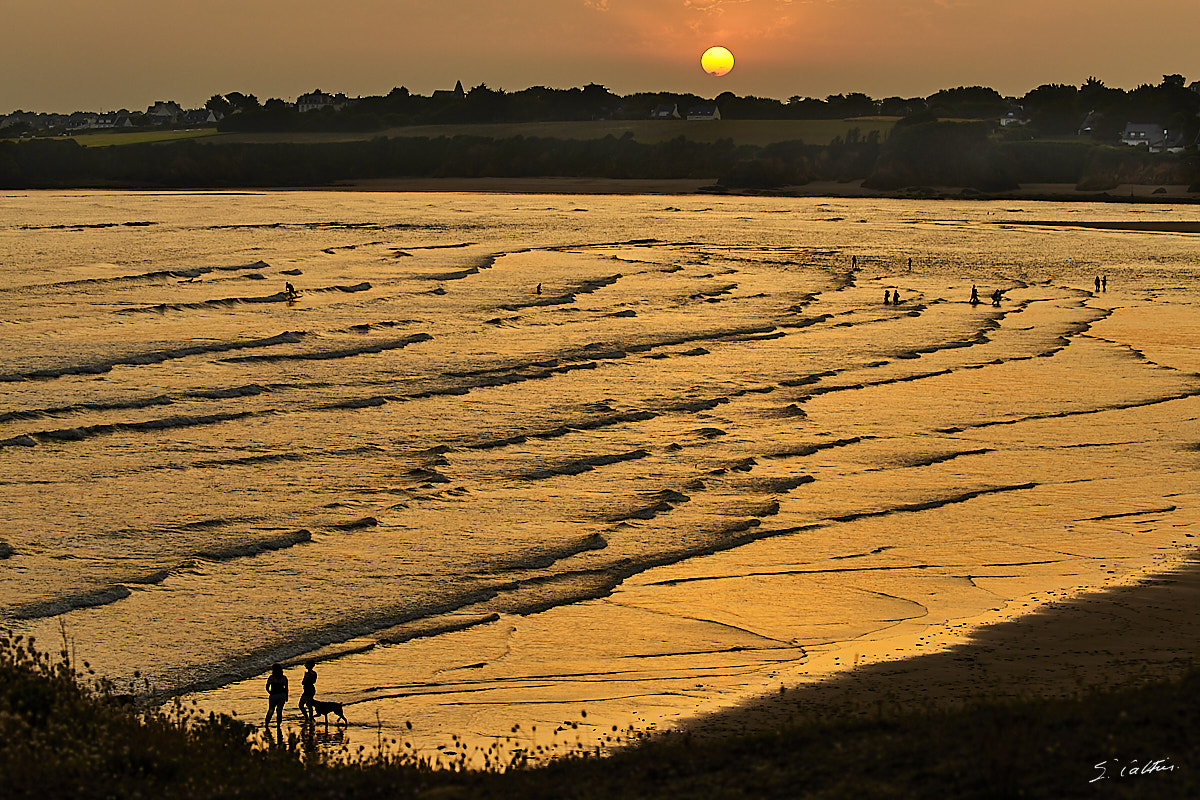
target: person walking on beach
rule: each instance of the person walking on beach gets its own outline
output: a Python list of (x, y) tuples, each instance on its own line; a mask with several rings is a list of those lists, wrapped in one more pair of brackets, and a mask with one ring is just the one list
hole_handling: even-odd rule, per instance
[(977, 289), (975, 285), (973, 285), (971, 290), (971, 294), (969, 302), (973, 305), (977, 305), (980, 301)]
[(315, 669), (315, 662), (311, 660), (305, 662), (305, 666), (306, 670), (302, 679), (302, 693), (298, 705), (302, 715), (311, 720), (315, 718), (313, 710), (313, 701), (315, 697), (315, 687), (317, 676)]
[(992, 305), (998, 307), (1001, 305), (1002, 293), (1000, 289), (996, 289), (992, 294), (991, 298), (992, 300)]
[(1095, 290), (1098, 294), (1101, 290), (1101, 277), (1097, 276), (1094, 282)]
[(282, 712), (288, 697), (288, 680), (279, 664), (274, 664), (266, 685), (269, 697), (269, 705), (265, 724), (269, 727), (272, 714), (276, 715), (276, 726), (281, 726)]
[(1105, 275), (1101, 277), (1101, 291), (1106, 292), (1107, 288), (1107, 276)]
[(891, 297), (890, 290), (885, 290), (884, 298), (883, 301), (885, 305), (891, 305)]
[(892, 301), (893, 305), (900, 305), (902, 301), (899, 293), (898, 289), (893, 292), (893, 297)]

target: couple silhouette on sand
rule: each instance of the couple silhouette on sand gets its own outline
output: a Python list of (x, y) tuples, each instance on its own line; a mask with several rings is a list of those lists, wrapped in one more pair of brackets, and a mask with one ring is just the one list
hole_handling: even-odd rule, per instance
[[(334, 713), (345, 722), (341, 703), (316, 701), (315, 696), (315, 689), (317, 677), (314, 660), (305, 661), (305, 672), (302, 679), (302, 692), (297, 705), (305, 722), (314, 722), (317, 714), (323, 714), (328, 722), (328, 713)], [(288, 680), (280, 664), (274, 664), (266, 685), (269, 701), (265, 725), (269, 726), (274, 714), (277, 728), (281, 725), (283, 708), (288, 698)]]
[[(996, 289), (991, 296), (992, 306), (1000, 306), (1003, 294), (1001, 289)], [(980, 301), (977, 288), (973, 284), (971, 291), (971, 295), (969, 301), (972, 306), (977, 305)]]

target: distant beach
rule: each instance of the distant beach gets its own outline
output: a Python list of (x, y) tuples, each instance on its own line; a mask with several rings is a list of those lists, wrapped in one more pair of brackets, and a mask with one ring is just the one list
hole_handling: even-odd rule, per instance
[[(865, 188), (862, 180), (844, 181), (816, 181), (806, 184), (759, 191), (729, 189), (719, 186), (716, 179), (628, 179), (540, 177), (479, 178), (391, 178), (348, 181), (311, 189), (398, 192), (459, 192), (527, 194), (630, 195), (673, 195), (710, 194), (810, 198), (980, 199), (1040, 200), (1062, 202), (1120, 203), (1125, 202), (1168, 203), (1200, 203), (1200, 192), (1189, 192), (1187, 185), (1122, 184), (1105, 191), (1081, 190), (1073, 184), (1025, 184), (1016, 189), (986, 194), (961, 187), (912, 187), (900, 190), (880, 190)], [(1136, 223), (1128, 230), (1152, 230), (1141, 226), (1153, 223)], [(1120, 227), (1119, 223), (1097, 223), (1096, 227)], [(1191, 227), (1165, 229), (1195, 232)], [(1078, 226), (1083, 223), (1064, 223)], [(1174, 223), (1188, 226), (1192, 223)]]

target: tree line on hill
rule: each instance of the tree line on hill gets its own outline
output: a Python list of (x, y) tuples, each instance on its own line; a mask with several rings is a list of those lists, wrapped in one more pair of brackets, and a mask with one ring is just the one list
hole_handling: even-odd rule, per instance
[[(1166, 75), (1160, 84), (1124, 92), (1090, 77), (1081, 87), (1045, 84), (1019, 98), (1023, 124), (1001, 128), (998, 119), (1015, 105), (987, 87), (948, 88), (926, 98), (874, 100), (862, 94), (833, 95), (823, 100), (793, 97), (788, 102), (727, 94), (717, 96), (724, 117), (750, 119), (824, 118), (843, 119), (885, 113), (901, 117), (886, 140), (853, 129), (826, 146), (790, 141), (763, 146), (737, 145), (729, 138), (707, 143), (681, 136), (666, 142), (639, 142), (631, 135), (581, 141), (528, 137), (453, 136), (429, 138), (379, 136), (370, 141), (311, 144), (280, 142), (269, 144), (179, 142), (86, 148), (69, 138), (0, 141), (0, 188), (311, 186), (374, 178), (431, 177), (709, 178), (730, 189), (769, 189), (823, 180), (860, 181), (874, 190), (943, 185), (998, 192), (1026, 183), (1070, 183), (1081, 189), (1104, 191), (1122, 183), (1185, 184), (1200, 192), (1200, 156), (1194, 151), (1182, 154), (1148, 154), (1145, 149), (1110, 144), (1127, 120), (1151, 119), (1183, 131), (1194, 141), (1200, 124), (1200, 82), (1187, 86), (1181, 75)], [(482, 86), (424, 97), (398, 87), (387, 95), (304, 112), (275, 99), (261, 105), (253, 95), (235, 92), (210, 98), (208, 108), (223, 114), (224, 131), (366, 131), (413, 124), (649, 117), (649, 109), (669, 104), (684, 109), (703, 100), (690, 94), (648, 93), (619, 97), (597, 84), (563, 90), (540, 87), (509, 93)], [(1086, 116), (1093, 137), (1074, 135)]]
[[(538, 86), (511, 92), (479, 85), (467, 91), (437, 91), (426, 97), (399, 86), (385, 95), (356, 98), (313, 92), (329, 102), (292, 104), (276, 98), (261, 103), (254, 94), (236, 92), (213, 95), (204, 106), (220, 118), (221, 131), (372, 131), (412, 125), (615, 119), (646, 119), (659, 106), (675, 106), (682, 115), (691, 107), (716, 103), (724, 119), (846, 119), (868, 116), (929, 119), (996, 119), (1016, 110), (1021, 124), (1006, 131), (1011, 138), (1055, 138), (1084, 132), (1097, 141), (1113, 142), (1127, 122), (1154, 123), (1179, 134), (1190, 144), (1200, 135), (1200, 80), (1189, 85), (1181, 74), (1171, 74), (1156, 85), (1144, 84), (1130, 91), (1108, 87), (1092, 76), (1079, 86), (1045, 83), (1019, 97), (1005, 97), (992, 88), (979, 86), (947, 88), (926, 97), (876, 99), (859, 92), (817, 98), (793, 96), (785, 101), (725, 92), (711, 100), (689, 93), (645, 92), (619, 96), (597, 83), (565, 90)], [(0, 138), (29, 136), (31, 122), (11, 118), (0, 122)]]
[(725, 92), (710, 100), (693, 94), (660, 92), (618, 96), (602, 85), (589, 84), (581, 88), (556, 89), (539, 86), (509, 93), (480, 84), (468, 91), (437, 92), (425, 97), (399, 86), (384, 96), (365, 97), (306, 112), (275, 98), (261, 105), (254, 95), (235, 92), (211, 97), (205, 107), (222, 114), (221, 131), (369, 131), (409, 125), (617, 119), (645, 119), (660, 105), (676, 106), (682, 114), (692, 106), (715, 103), (725, 119), (844, 119), (866, 116), (919, 117), (929, 119), (997, 119), (1015, 107), (1022, 112), (1021, 138), (1054, 137), (1076, 134), (1088, 119), (1090, 136), (1102, 141), (1114, 140), (1127, 122), (1153, 122), (1184, 133), (1192, 142), (1200, 131), (1200, 81), (1188, 87), (1182, 74), (1164, 75), (1160, 85), (1142, 85), (1131, 91), (1108, 87), (1092, 76), (1080, 86), (1046, 83), (1017, 98), (1006, 98), (994, 89), (978, 86), (943, 89), (927, 97), (874, 99), (863, 93), (835, 94), (822, 99), (794, 96), (785, 101)]
[(738, 145), (728, 138), (706, 143), (683, 137), (655, 143), (638, 142), (631, 134), (588, 140), (568, 140), (531, 137), (377, 137), (368, 141), (312, 143), (205, 143), (201, 140), (88, 148), (69, 138), (0, 141), (0, 188), (66, 188), (70, 187), (157, 188), (297, 187), (367, 179), (417, 177), (567, 177), (667, 179), (715, 179), (718, 186), (734, 190), (766, 190), (818, 181), (862, 181), (867, 188), (886, 190), (936, 186), (961, 187), (987, 192), (1015, 189), (1022, 183), (1064, 183), (1099, 193), (1123, 183), (1185, 184), (1200, 192), (1200, 154), (1148, 154), (1144, 148), (1098, 145), (1090, 142), (1006, 141), (993, 137), (988, 122), (917, 121), (898, 125), (884, 142), (877, 133), (862, 137), (855, 128), (826, 146), (790, 141), (766, 145)]

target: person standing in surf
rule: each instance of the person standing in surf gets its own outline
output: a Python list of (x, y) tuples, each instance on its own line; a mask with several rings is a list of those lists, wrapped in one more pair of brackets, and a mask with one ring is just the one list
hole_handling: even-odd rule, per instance
[(288, 680), (279, 664), (274, 664), (266, 685), (269, 698), (269, 703), (265, 725), (269, 727), (272, 714), (276, 714), (276, 727), (281, 725), (283, 709), (288, 697)]
[(305, 662), (305, 666), (306, 670), (302, 679), (302, 693), (298, 705), (302, 715), (311, 720), (315, 718), (313, 710), (313, 701), (315, 697), (315, 687), (317, 676), (315, 669), (315, 662), (311, 660)]

